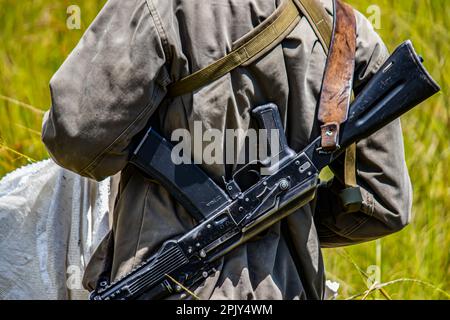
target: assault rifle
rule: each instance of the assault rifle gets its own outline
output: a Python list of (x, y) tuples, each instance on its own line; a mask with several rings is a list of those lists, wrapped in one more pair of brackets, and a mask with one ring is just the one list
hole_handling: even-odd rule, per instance
[[(332, 152), (321, 150), (321, 137), (317, 138), (298, 154), (287, 145), (277, 107), (273, 104), (257, 107), (252, 112), (260, 127), (269, 130), (278, 128), (280, 151), (276, 166), (269, 169), (272, 174), (260, 177), (254, 184), (245, 186), (240, 182), (254, 164), (250, 164), (235, 173), (231, 181), (225, 182), (225, 190), (212, 181), (200, 168), (193, 164), (174, 165), (171, 158), (172, 145), (151, 128), (136, 150), (131, 162), (147, 174), (158, 180), (199, 222), (192, 230), (177, 238), (166, 241), (159, 250), (128, 274), (111, 284), (103, 283), (89, 297), (94, 300), (133, 299), (145, 294), (146, 298), (159, 299), (182, 290), (180, 284), (188, 288), (211, 275), (218, 259), (246, 241), (311, 201), (315, 196), (320, 171), (338, 157), (351, 144), (367, 137), (439, 91), (439, 87), (425, 69), (420, 58), (415, 52), (409, 40), (398, 47), (351, 105), (347, 120), (342, 127), (339, 142), (340, 148)], [(258, 163), (263, 166), (268, 164)]]

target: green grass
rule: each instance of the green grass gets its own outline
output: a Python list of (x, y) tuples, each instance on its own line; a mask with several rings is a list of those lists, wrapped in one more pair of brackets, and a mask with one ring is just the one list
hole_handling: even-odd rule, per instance
[[(449, 91), (450, 77), (449, 72), (450, 44), (450, 21), (450, 6), (448, 1), (442, 0), (391, 1), (387, 0), (353, 0), (355, 7), (365, 14), (369, 5), (375, 3), (381, 7), (381, 28), (379, 32), (391, 50), (405, 39), (411, 39), (417, 51), (424, 57), (427, 68), (442, 87), (442, 92), (406, 115), (402, 120), (406, 149), (406, 156), (414, 191), (413, 221), (406, 229), (395, 235), (373, 242), (342, 249), (325, 250), (326, 265), (330, 278), (339, 279), (342, 284), (342, 297), (348, 297), (367, 290), (367, 283), (348, 256), (364, 271), (376, 270), (376, 265), (381, 274), (381, 283), (401, 279), (412, 279), (432, 284), (435, 288), (421, 282), (401, 281), (383, 288), (393, 299), (448, 299), (450, 290), (450, 266), (449, 262), (450, 246), (450, 218), (448, 214), (450, 207), (450, 193), (449, 172), (450, 156), (449, 131), (450, 127), (449, 108)], [(384, 298), (380, 293), (368, 296), (368, 298)], [(442, 289), (446, 294), (434, 288)]]
[[(329, 278), (341, 282), (340, 298), (348, 298), (360, 294), (357, 298), (430, 299), (448, 299), (450, 290), (450, 266), (449, 262), (450, 228), (450, 190), (449, 177), (450, 149), (449, 92), (450, 22), (450, 6), (446, 0), (389, 1), (385, 0), (351, 0), (356, 7), (365, 14), (369, 5), (378, 4), (381, 10), (381, 27), (379, 31), (391, 50), (402, 41), (409, 38), (426, 60), (426, 66), (442, 87), (442, 92), (405, 116), (403, 120), (407, 160), (414, 188), (414, 219), (410, 226), (398, 234), (376, 241), (343, 249), (329, 249), (324, 251), (326, 266)], [(49, 108), (50, 102), (48, 83), (52, 75), (70, 52), (105, 1), (93, 0), (50, 1), (46, 0), (21, 1), (11, 0), (0, 0), (0, 94), (0, 176), (31, 161), (48, 158), (39, 136), (43, 111)], [(81, 6), (82, 30), (69, 30), (66, 26), (66, 8), (74, 4)], [(383, 292), (376, 291), (364, 294), (371, 285), (365, 277), (384, 283)]]
[[(78, 41), (83, 32), (101, 8), (104, 1), (93, 1), (89, 0), (77, 1), (54, 1), (44, 0), (26, 1), (0, 0), (0, 152), (0, 176), (26, 163), (32, 159), (43, 159), (49, 157), (40, 141), (40, 133), (43, 111), (48, 109), (50, 105), (50, 98), (48, 84), (51, 77)], [(80, 5), (82, 12), (82, 30), (70, 30), (66, 27), (67, 7), (73, 4)], [(22, 101), (18, 104), (13, 100)]]

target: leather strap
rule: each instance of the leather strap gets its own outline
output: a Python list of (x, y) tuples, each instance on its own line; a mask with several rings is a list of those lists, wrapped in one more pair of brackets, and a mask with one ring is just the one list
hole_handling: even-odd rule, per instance
[(325, 70), (320, 99), (318, 118), (322, 124), (321, 129), (322, 140), (321, 145), (322, 149), (326, 151), (334, 151), (338, 146), (340, 125), (347, 120), (348, 109), (351, 97), (353, 77), (355, 65), (356, 41), (356, 19), (352, 8), (339, 0), (335, 0), (335, 23), (334, 32)]
[(304, 15), (315, 32), (325, 51), (327, 54), (332, 32), (332, 20), (319, 0), (286, 0), (276, 9), (274, 13), (270, 16), (247, 35), (233, 45), (234, 49), (228, 54), (222, 58), (208, 66), (168, 86), (168, 95), (172, 97), (176, 97), (196, 90), (213, 81), (218, 79), (241, 65), (247, 65), (271, 50), (285, 38), (300, 21), (300, 12)]

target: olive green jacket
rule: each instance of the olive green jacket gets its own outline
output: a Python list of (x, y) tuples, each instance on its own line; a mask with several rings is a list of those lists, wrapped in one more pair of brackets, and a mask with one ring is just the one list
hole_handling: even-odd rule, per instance
[[(53, 158), (62, 166), (85, 176), (99, 180), (122, 171), (121, 183), (115, 209), (112, 231), (99, 247), (87, 267), (83, 284), (88, 288), (93, 288), (101, 271), (110, 270), (112, 279), (121, 276), (158, 248), (165, 239), (178, 236), (193, 227), (194, 221), (181, 206), (174, 201), (165, 189), (127, 164), (134, 140), (152, 118), (166, 137), (170, 137), (173, 130), (179, 128), (192, 130), (194, 121), (201, 121), (205, 129), (248, 129), (251, 125), (250, 110), (259, 105), (272, 102), (278, 105), (291, 149), (299, 151), (320, 134), (316, 114), (326, 56), (312, 28), (304, 17), (280, 45), (247, 67), (241, 67), (191, 94), (173, 98), (166, 96), (167, 85), (215, 61), (230, 52), (238, 40), (269, 16), (283, 0), (210, 0), (206, 1), (168, 0), (109, 0), (77, 46), (51, 80), (52, 107), (44, 119), (43, 140)], [(368, 241), (400, 230), (409, 222), (412, 197), (411, 186), (405, 162), (400, 122), (396, 121), (357, 145), (357, 178), (363, 190), (364, 201), (362, 211), (355, 213), (343, 213), (335, 193), (341, 188), (342, 164), (338, 160), (332, 167), (336, 174), (333, 184), (321, 187), (315, 200), (287, 218), (285, 228), (278, 223), (254, 240), (238, 248), (223, 258), (217, 272), (193, 290), (201, 299), (319, 299), (323, 298), (325, 274), (320, 247), (335, 247)], [(357, 12), (357, 45), (354, 90), (358, 92), (387, 58), (388, 53), (382, 41), (362, 14)], [(201, 166), (216, 180), (236, 169), (219, 164)], [(331, 0), (324, 3), (331, 16)]]

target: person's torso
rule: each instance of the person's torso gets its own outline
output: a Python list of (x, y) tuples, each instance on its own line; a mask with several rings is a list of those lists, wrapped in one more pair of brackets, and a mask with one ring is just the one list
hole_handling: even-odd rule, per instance
[[(164, 100), (152, 118), (157, 121), (163, 135), (170, 139), (172, 132), (177, 129), (186, 129), (193, 135), (195, 125), (200, 124), (203, 133), (211, 129), (217, 129), (220, 133), (218, 144), (224, 147), (229, 143), (226, 138), (226, 129), (241, 129), (244, 133), (254, 126), (250, 113), (253, 108), (266, 103), (275, 103), (279, 109), (290, 147), (298, 151), (319, 134), (316, 122), (316, 110), (326, 58), (326, 54), (307, 20), (303, 17), (295, 28), (279, 45), (249, 66), (238, 68), (190, 94)], [(288, 218), (288, 231), (284, 231), (290, 239), (290, 250), (283, 236), (279, 222), (257, 239), (236, 249), (224, 259), (216, 275), (210, 278), (195, 291), (201, 298), (268, 299), (321, 298), (323, 287), (323, 265), (311, 207), (307, 205)], [(213, 0), (209, 1), (153, 0), (163, 27), (167, 30), (171, 50), (170, 77), (179, 79), (207, 66), (231, 51), (234, 43), (253, 29), (271, 14), (283, 0)], [(128, 167), (122, 174), (123, 179), (114, 217), (114, 242), (113, 278), (124, 274), (148, 255), (152, 253), (168, 238), (179, 236), (193, 226), (195, 222), (180, 205), (176, 203), (160, 185), (144, 177), (136, 169)], [(201, 167), (219, 183), (224, 175), (229, 176), (239, 165), (223, 162), (210, 164), (202, 163)], [(192, 158), (202, 159), (204, 149), (211, 141), (204, 141), (201, 149), (192, 148)], [(244, 141), (238, 139), (234, 156), (236, 160)], [(325, 1), (329, 8), (331, 1)], [(194, 136), (191, 140), (203, 138)]]

